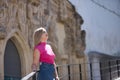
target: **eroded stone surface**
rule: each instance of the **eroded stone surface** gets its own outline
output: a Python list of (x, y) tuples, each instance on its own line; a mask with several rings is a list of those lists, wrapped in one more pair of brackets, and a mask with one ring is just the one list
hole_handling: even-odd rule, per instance
[[(35, 29), (42, 26), (46, 28), (49, 34), (49, 42), (51, 45), (56, 55), (56, 61), (58, 64), (75, 63), (79, 63), (79, 60), (84, 57), (85, 43), (85, 31), (81, 31), (81, 25), (83, 24), (83, 20), (81, 16), (76, 12), (74, 6), (67, 0), (1, 0), (0, 5), (0, 40), (5, 40), (3, 41), (4, 43), (2, 44), (6, 44), (9, 37), (9, 39), (17, 32), (21, 34), (21, 35), (16, 36), (22, 38), (23, 43), (26, 43), (26, 46), (28, 46), (29, 50), (30, 53), (25, 53), (28, 54), (32, 57), (27, 57), (32, 61), (33, 46), (33, 33)], [(27, 65), (29, 61), (26, 61), (26, 63)], [(19, 44), (19, 45), (23, 45), (24, 44)], [(3, 54), (4, 56), (4, 53), (0, 53)], [(23, 67), (26, 69), (28, 68)], [(20, 50), (22, 50), (21, 47)], [(28, 66), (26, 67), (31, 67), (29, 66)], [(1, 73), (3, 73), (4, 72), (0, 72)], [(17, 43), (14, 44), (16, 44), (18, 45)], [(29, 69), (28, 72), (30, 71)], [(74, 55), (74, 59), (73, 57)]]

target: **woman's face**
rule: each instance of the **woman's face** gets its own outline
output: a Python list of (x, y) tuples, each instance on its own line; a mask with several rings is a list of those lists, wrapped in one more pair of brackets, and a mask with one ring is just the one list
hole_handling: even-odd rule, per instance
[(47, 31), (44, 31), (44, 32), (41, 37), (42, 40), (47, 41), (48, 37), (48, 35)]

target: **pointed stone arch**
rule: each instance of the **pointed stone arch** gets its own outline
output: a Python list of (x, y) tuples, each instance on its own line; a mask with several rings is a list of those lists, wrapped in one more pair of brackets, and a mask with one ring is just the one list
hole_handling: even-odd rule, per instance
[(3, 46), (4, 46), (3, 50), (4, 48), (3, 52), (4, 50), (3, 55), (5, 52), (5, 48), (8, 40), (11, 40), (15, 45), (18, 51), (20, 57), (21, 67), (21, 73), (22, 77), (29, 73), (30, 73), (31, 69), (32, 58), (32, 54), (30, 54), (30, 49), (28, 44), (27, 41), (19, 30), (11, 30), (13, 31), (9, 33), (6, 38)]
[(19, 54), (17, 49), (14, 43), (10, 38), (7, 42), (4, 55), (4, 80), (9, 79), (21, 79), (21, 63)]

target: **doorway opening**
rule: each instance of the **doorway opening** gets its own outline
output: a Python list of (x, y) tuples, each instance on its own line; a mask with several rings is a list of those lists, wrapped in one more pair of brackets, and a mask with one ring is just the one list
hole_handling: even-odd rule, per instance
[(4, 57), (4, 80), (20, 80), (21, 78), (21, 63), (19, 53), (17, 48), (14, 43), (11, 39), (9, 39), (6, 45)]

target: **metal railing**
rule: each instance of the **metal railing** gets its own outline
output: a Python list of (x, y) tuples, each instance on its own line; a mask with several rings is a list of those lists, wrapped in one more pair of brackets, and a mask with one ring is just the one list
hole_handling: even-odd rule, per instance
[[(85, 63), (77, 64), (71, 64), (61, 65), (57, 65), (57, 69), (60, 80), (114, 80), (119, 77), (120, 77), (120, 60), (108, 60), (110, 61), (98, 62)], [(37, 75), (38, 71), (37, 72), (31, 73), (24, 77), (28, 77), (25, 79), (26, 78), (22, 78), (22, 80), (29, 80), (32, 76), (32, 80), (36, 80)]]
[[(57, 68), (58, 73), (60, 80), (73, 80), (74, 77), (78, 78), (80, 80), (82, 80), (82, 73), (83, 75), (82, 70), (82, 64), (68, 64), (64, 65), (58, 65)], [(76, 76), (77, 76), (78, 77), (76, 77)], [(76, 79), (75, 78), (75, 80), (76, 80)]]
[(38, 70), (39, 71), (29, 73), (29, 74), (22, 78), (21, 80), (27, 80), (32, 79), (33, 80), (37, 80), (37, 73), (40, 71)]
[(104, 62), (100, 62), (100, 68), (101, 76), (101, 80), (107, 80), (105, 79), (110, 80), (114, 80), (119, 77), (120, 77), (120, 60), (111, 60)]

